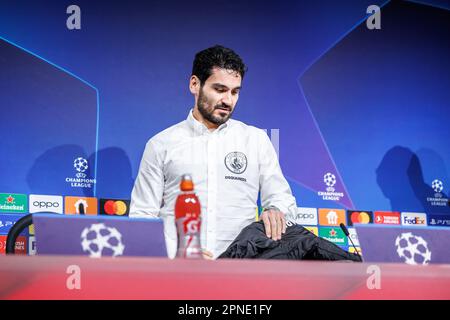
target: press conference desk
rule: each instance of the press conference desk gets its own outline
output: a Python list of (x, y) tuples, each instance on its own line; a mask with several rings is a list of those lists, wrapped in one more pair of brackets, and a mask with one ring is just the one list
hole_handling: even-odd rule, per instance
[[(202, 299), (340, 299), (450, 299), (450, 265), (413, 266), (393, 264), (379, 264), (381, 275), (381, 289), (368, 289), (367, 280), (372, 275), (367, 273), (370, 264), (335, 262), (238, 260), (196, 261), (188, 260), (173, 260), (157, 258), (112, 258), (92, 259), (87, 257), (61, 256), (0, 256), (0, 299)], [(80, 283), (82, 289), (68, 289), (66, 285), (67, 280), (71, 275), (66, 272), (70, 265), (79, 265), (81, 272)]]

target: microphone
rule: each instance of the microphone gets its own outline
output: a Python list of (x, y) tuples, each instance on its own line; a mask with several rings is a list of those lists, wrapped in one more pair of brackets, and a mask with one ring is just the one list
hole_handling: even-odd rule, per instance
[(349, 232), (346, 226), (342, 223), (340, 223), (340, 227), (343, 231), (346, 236), (347, 236), (350, 241), (352, 245), (355, 250), (356, 255), (360, 257), (359, 258), (361, 259), (362, 262), (362, 258), (355, 246), (350, 236), (349, 237)]

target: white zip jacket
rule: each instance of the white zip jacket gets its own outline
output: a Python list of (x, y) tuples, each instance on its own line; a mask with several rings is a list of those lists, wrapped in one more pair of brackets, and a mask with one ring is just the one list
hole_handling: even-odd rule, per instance
[(131, 197), (130, 217), (159, 217), (163, 219), (168, 256), (172, 258), (176, 255), (177, 245), (177, 233), (174, 218), (174, 210), (176, 198), (180, 191), (179, 187), (180, 179), (183, 174), (191, 174), (196, 192), (201, 204), (201, 247), (211, 252), (216, 259), (227, 248), (244, 227), (255, 221), (259, 191), (263, 207), (275, 206), (286, 214), (295, 214), (297, 206), (288, 184), (281, 171), (276, 153), (270, 140), (265, 131), (238, 121), (230, 119), (214, 131), (209, 131), (206, 126), (195, 119), (190, 110), (187, 119), (159, 133), (150, 139), (146, 145)]

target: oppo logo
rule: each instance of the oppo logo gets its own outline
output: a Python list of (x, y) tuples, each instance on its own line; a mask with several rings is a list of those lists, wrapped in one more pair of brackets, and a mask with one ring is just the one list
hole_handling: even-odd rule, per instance
[(306, 213), (302, 214), (298, 214), (295, 216), (297, 220), (298, 219), (314, 219), (314, 214), (311, 214)]
[(44, 195), (30, 195), (29, 201), (30, 207), (29, 209), (31, 213), (44, 212), (48, 211), (63, 214), (63, 200), (62, 196)]
[(60, 206), (59, 202), (41, 201), (34, 201), (33, 204), (34, 207), (43, 208), (58, 208)]

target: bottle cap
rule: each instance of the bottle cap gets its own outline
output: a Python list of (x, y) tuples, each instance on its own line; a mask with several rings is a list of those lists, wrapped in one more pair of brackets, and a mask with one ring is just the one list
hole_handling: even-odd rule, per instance
[(181, 191), (192, 191), (194, 188), (194, 186), (191, 175), (189, 174), (183, 174), (181, 178), (180, 187)]

